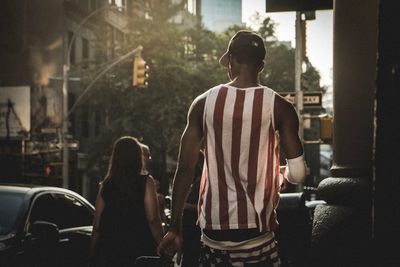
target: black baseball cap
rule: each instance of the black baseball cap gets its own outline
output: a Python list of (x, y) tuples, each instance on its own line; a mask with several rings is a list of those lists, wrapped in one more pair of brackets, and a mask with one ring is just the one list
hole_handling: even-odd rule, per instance
[(266, 52), (264, 43), (263, 39), (259, 35), (254, 32), (245, 30), (241, 30), (236, 33), (231, 39), (229, 43), (227, 51), (222, 55), (219, 61), (220, 64), (228, 68), (229, 62), (229, 54), (241, 53), (245, 53), (255, 59), (260, 61), (264, 60)]

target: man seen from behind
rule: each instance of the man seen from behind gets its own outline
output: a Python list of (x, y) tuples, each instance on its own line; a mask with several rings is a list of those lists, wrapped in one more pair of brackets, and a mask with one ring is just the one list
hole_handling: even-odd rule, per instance
[(158, 248), (160, 254), (172, 257), (176, 253), (180, 263), (182, 243), (181, 218), (186, 196), (193, 178), (199, 150), (204, 146), (205, 158), (198, 203), (198, 223), (202, 231), (202, 245), (199, 266), (279, 266), (279, 261), (274, 232), (277, 226), (276, 214), (275, 210), (278, 203), (280, 187), (282, 183), (279, 159), (280, 144), (282, 144), (287, 160), (286, 168), (283, 176), (291, 183), (303, 183), (306, 171), (302, 145), (298, 135), (299, 125), (298, 117), (293, 105), (281, 97), (271, 89), (260, 84), (258, 77), (264, 67), (265, 47), (261, 36), (249, 31), (239, 31), (231, 38), (227, 51), (220, 59), (220, 64), (228, 69), (230, 82), (215, 86), (196, 98), (189, 109), (187, 124), (181, 138), (179, 157), (173, 185), (171, 226)]

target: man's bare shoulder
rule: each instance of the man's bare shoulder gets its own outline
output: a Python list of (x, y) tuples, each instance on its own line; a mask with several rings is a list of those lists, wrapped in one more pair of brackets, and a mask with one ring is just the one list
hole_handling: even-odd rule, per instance
[(295, 109), (293, 105), (293, 104), (283, 97), (278, 94), (276, 94), (275, 99), (275, 103), (274, 108), (275, 118), (278, 128), (282, 124), (280, 123), (289, 122), (295, 123), (298, 119), (298, 117)]
[(198, 96), (194, 99), (193, 103), (204, 102), (205, 102), (206, 99), (209, 92), (209, 90), (205, 92)]
[(189, 112), (193, 112), (202, 114), (203, 113), (206, 99), (209, 92), (209, 90), (196, 97), (193, 101), (190, 108)]
[(219, 84), (209, 89), (195, 98), (192, 103), (189, 110), (189, 115), (193, 112), (196, 117), (200, 117), (202, 120), (205, 105), (207, 97), (211, 94), (217, 90), (217, 91), (223, 87), (224, 86), (223, 84)]
[(206, 99), (209, 91), (207, 91), (202, 94), (196, 97), (193, 101), (189, 109), (188, 116), (188, 122), (191, 124), (195, 123), (196, 124), (201, 128), (202, 127), (202, 123), (204, 110)]
[(293, 114), (293, 112), (296, 113), (295, 109), (293, 104), (285, 98), (278, 94), (276, 94), (275, 99), (275, 112), (277, 112), (283, 115), (284, 116), (288, 114), (289, 115)]

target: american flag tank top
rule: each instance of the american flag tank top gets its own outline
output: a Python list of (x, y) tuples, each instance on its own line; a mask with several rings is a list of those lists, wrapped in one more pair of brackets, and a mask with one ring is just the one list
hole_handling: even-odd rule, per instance
[(242, 89), (224, 85), (220, 85), (209, 89), (205, 103), (203, 118), (204, 128), (205, 160), (201, 182), (198, 206), (199, 217), (198, 222), (201, 228), (216, 230), (260, 228), (260, 232), (273, 231), (277, 224), (275, 209), (279, 200), (279, 136), (274, 125), (274, 103), (276, 94), (272, 89), (261, 86)]

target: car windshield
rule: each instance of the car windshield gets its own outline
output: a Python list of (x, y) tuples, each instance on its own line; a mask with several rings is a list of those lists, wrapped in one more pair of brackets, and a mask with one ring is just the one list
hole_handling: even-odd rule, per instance
[(15, 224), (23, 202), (23, 194), (16, 193), (0, 192), (0, 235), (5, 235), (11, 232)]

